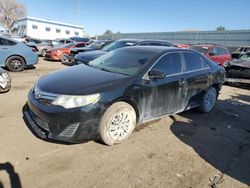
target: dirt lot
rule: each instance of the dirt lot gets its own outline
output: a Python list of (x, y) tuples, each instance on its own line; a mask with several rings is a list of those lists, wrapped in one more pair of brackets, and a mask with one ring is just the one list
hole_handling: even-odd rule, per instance
[(12, 90), (8, 93), (0, 95), (0, 188), (16, 186), (20, 183), (22, 187), (66, 187), (183, 187), (208, 187), (212, 179), (221, 173), (223, 174), (221, 181), (213, 181), (219, 187), (249, 187), (250, 183), (250, 90), (239, 88), (224, 86), (215, 108), (210, 114), (202, 114), (194, 110), (189, 111), (143, 125), (134, 132), (130, 139), (119, 145), (109, 147), (94, 141), (81, 144), (69, 145), (55, 143), (42, 140), (33, 135), (23, 120), (22, 109), (26, 102), (28, 90), (33, 86), (35, 80), (44, 74), (65, 67), (57, 62), (46, 62), (41, 59), (36, 68), (19, 73), (10, 73), (13, 79)]

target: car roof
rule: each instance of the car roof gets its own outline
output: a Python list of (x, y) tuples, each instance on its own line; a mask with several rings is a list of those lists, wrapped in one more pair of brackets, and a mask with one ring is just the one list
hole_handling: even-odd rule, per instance
[(210, 47), (214, 47), (227, 48), (225, 47), (220, 45), (212, 44), (197, 44), (193, 45), (190, 47), (194, 46), (205, 47), (212, 48)]
[(139, 42), (143, 40), (140, 39), (119, 39), (115, 41), (124, 41), (127, 42), (125, 41), (132, 42)]
[(119, 48), (122, 49), (132, 49), (136, 51), (154, 52), (159, 53), (159, 54), (162, 53), (173, 51), (194, 51), (192, 50), (186, 50), (174, 47), (160, 46), (128, 46), (130, 47)]
[(169, 43), (173, 43), (167, 40), (161, 40), (149, 39), (145, 39), (147, 40), (142, 40), (139, 42), (160, 42), (165, 43), (165, 42)]

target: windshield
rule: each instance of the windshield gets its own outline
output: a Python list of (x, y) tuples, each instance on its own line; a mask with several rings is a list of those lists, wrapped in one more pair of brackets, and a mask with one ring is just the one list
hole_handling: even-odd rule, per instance
[(108, 53), (90, 62), (89, 63), (88, 65), (92, 67), (106, 71), (132, 76), (137, 75), (148, 63), (156, 54), (155, 52), (149, 52), (139, 51), (131, 49), (123, 49), (116, 50)]
[(86, 46), (87, 47), (93, 49), (98, 49), (102, 47), (105, 43), (100, 41), (96, 41)]
[(61, 46), (61, 48), (68, 48), (72, 47), (75, 43), (72, 42)]
[(203, 54), (206, 54), (208, 50), (208, 47), (196, 46), (191, 46), (190, 49), (195, 50)]
[(136, 42), (126, 41), (115, 41), (106, 46), (102, 48), (102, 50), (107, 51), (108, 51), (108, 52), (113, 50), (116, 49), (123, 47), (130, 46), (132, 46), (136, 44)]
[(240, 56), (239, 60), (241, 60), (250, 61), (250, 54), (245, 54), (241, 56)]

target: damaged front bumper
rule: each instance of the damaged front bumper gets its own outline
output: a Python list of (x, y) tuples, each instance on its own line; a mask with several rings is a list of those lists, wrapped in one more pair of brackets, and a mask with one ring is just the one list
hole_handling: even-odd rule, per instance
[(8, 73), (6, 72), (2, 73), (0, 73), (0, 93), (2, 92), (6, 92), (10, 90), (11, 86), (11, 79)]
[(88, 140), (98, 139), (98, 130), (100, 118), (103, 112), (101, 107), (97, 105), (92, 105), (79, 108), (71, 109), (64, 109), (60, 107), (44, 103), (36, 99), (32, 90), (29, 94), (28, 107), (24, 111), (24, 115), (30, 126), (29, 126), (40, 138), (45, 139), (49, 139), (67, 142), (75, 143), (79, 143)]

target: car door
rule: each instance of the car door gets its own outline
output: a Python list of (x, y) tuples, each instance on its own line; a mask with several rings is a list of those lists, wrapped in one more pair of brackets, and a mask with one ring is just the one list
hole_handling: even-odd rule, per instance
[(183, 52), (184, 66), (184, 74), (186, 78), (186, 87), (185, 87), (183, 92), (184, 92), (183, 96), (185, 100), (184, 99), (183, 105), (186, 106), (186, 109), (199, 105), (203, 95), (208, 87), (212, 82), (212, 70), (208, 63), (206, 61), (200, 54), (193, 52)]
[(183, 92), (184, 84), (183, 80), (184, 80), (182, 73), (183, 68), (181, 58), (180, 52), (171, 52), (162, 56), (152, 67), (149, 72), (155, 71), (159, 71), (164, 72), (165, 75), (164, 78), (158, 79), (145, 79), (142, 81), (142, 85), (139, 98), (140, 104), (138, 105), (142, 108), (140, 110), (141, 118), (143, 121), (147, 120), (175, 112), (183, 110), (182, 102), (183, 98)]
[(223, 66), (225, 62), (233, 60), (231, 58), (231, 56), (227, 49), (222, 47), (219, 47), (218, 49), (218, 53), (221, 57), (221, 63)]
[(208, 55), (211, 60), (218, 63), (222, 64), (221, 57), (218, 52), (219, 52), (219, 49), (216, 47), (212, 47), (214, 48), (211, 48)]
[(13, 45), (14, 45), (16, 44), (12, 41), (2, 38), (0, 38), (0, 66), (5, 66), (5, 62), (7, 58), (7, 56), (8, 58), (12, 50), (11, 49)]

